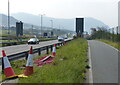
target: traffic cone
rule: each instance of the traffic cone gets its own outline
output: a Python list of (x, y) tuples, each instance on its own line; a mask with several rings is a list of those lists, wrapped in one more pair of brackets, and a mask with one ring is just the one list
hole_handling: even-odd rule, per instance
[(52, 56), (55, 57), (56, 57), (56, 44), (54, 44), (52, 52)]
[(3, 65), (4, 69), (4, 73), (7, 79), (12, 78), (18, 77), (14, 72), (14, 70), (13, 70), (7, 57), (4, 50), (2, 50), (3, 62), (4, 67)]
[(32, 46), (31, 46), (28, 57), (26, 66), (24, 74), (25, 76), (29, 76), (29, 75), (33, 74), (33, 59), (32, 50)]

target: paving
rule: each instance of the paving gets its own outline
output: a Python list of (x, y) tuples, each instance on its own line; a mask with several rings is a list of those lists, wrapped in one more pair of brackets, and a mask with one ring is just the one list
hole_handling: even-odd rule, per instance
[(110, 46), (105, 44), (105, 43), (98, 41), (93, 40), (89, 40), (88, 42), (90, 47), (91, 58), (92, 66), (93, 82), (94, 83), (118, 83), (118, 55), (119, 51), (117, 50), (116, 50)]

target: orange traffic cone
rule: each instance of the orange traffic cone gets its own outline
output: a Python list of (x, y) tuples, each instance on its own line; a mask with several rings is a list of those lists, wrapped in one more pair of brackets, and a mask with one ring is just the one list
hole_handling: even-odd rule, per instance
[(24, 74), (25, 76), (29, 76), (29, 75), (33, 74), (33, 59), (32, 50), (32, 46), (31, 46), (28, 57), (26, 66)]
[(52, 52), (53, 57), (56, 57), (56, 44), (54, 44)]
[(2, 50), (3, 61), (4, 69), (4, 75), (5, 73), (7, 80), (9, 78), (13, 78), (18, 77), (14, 72), (7, 57), (4, 50)]

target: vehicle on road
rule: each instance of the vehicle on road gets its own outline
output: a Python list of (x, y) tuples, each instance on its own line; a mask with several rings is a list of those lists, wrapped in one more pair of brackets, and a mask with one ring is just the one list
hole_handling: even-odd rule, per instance
[(36, 38), (30, 38), (32, 39), (28, 40), (28, 44), (39, 44), (40, 40)]
[(64, 37), (64, 39), (67, 39), (68, 38), (66, 34)]
[(58, 38), (59, 43), (60, 42), (64, 42), (64, 38), (60, 36)]

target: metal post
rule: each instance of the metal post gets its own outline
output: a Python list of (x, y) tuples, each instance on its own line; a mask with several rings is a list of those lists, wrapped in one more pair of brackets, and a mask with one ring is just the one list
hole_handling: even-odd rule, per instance
[(117, 38), (117, 43), (119, 41), (118, 32), (118, 25), (116, 28)]
[(118, 29), (119, 29), (117, 25), (116, 30), (118, 36)]
[(49, 20), (51, 21), (51, 28), (53, 28), (53, 20)]
[(112, 35), (113, 33), (112, 39), (114, 43), (114, 28), (112, 28)]
[(32, 35), (34, 35), (33, 32), (33, 25), (31, 26), (32, 28), (32, 33), (31, 31)]
[(41, 15), (41, 36), (42, 34), (42, 19), (43, 15)]
[(38, 48), (38, 55), (41, 55), (41, 48)]
[(9, 0), (8, 1), (8, 34), (10, 34), (10, 8), (9, 10), (10, 7)]
[[(53, 27), (53, 20), (49, 20), (51, 21), (51, 30)], [(52, 34), (52, 36), (53, 36), (53, 35)]]
[(63, 45), (62, 41), (61, 43), (61, 47)]
[(50, 47), (46, 46), (46, 54), (49, 54), (49, 48)]
[(27, 61), (28, 57), (28, 52), (26, 52), (25, 54), (25, 58)]
[(2, 73), (4, 73), (4, 65), (3, 56), (2, 59)]
[(111, 36), (111, 29), (109, 29), (109, 37), (110, 41), (112, 41)]
[(52, 51), (53, 45), (51, 45), (51, 48), (50, 46), (51, 49), (51, 53)]

